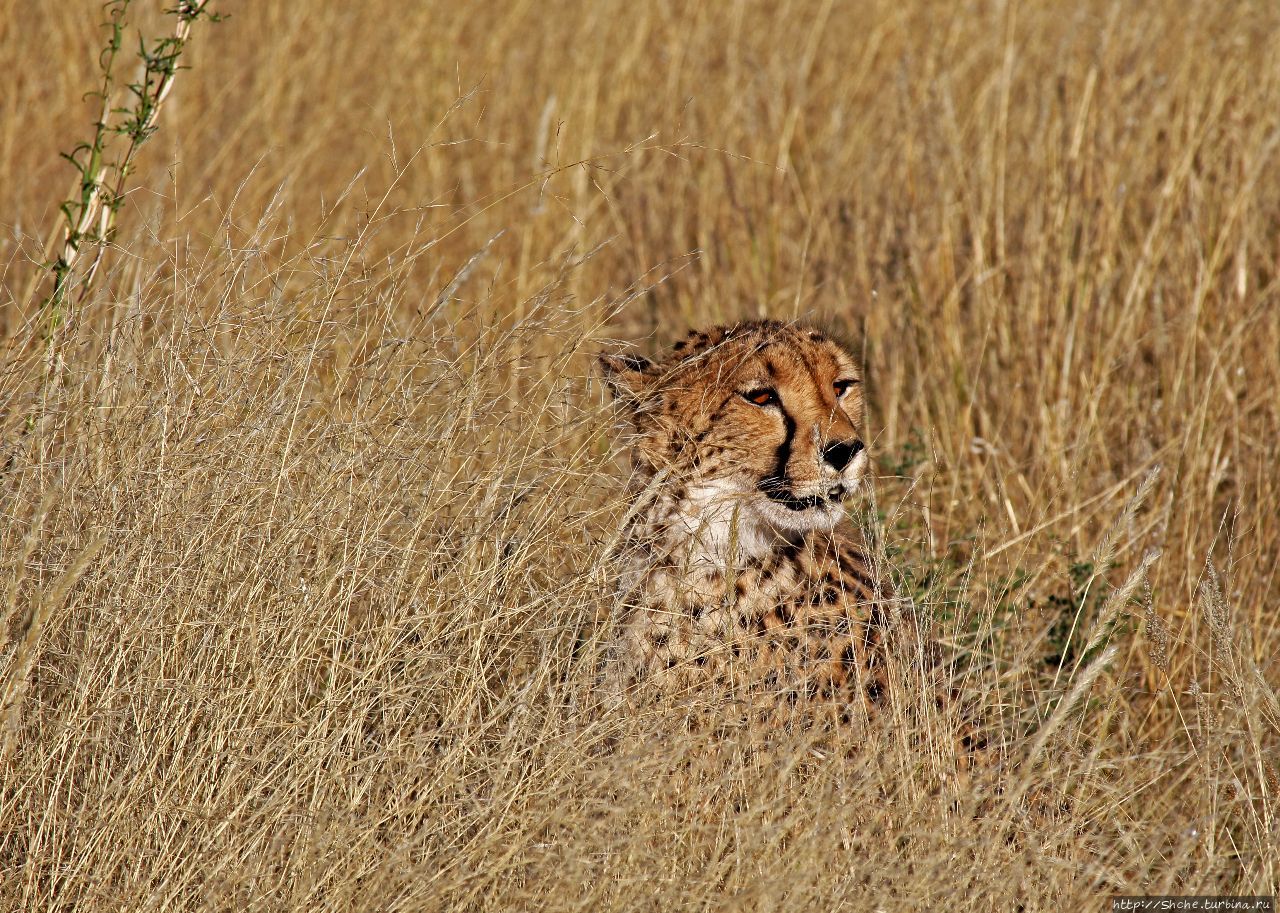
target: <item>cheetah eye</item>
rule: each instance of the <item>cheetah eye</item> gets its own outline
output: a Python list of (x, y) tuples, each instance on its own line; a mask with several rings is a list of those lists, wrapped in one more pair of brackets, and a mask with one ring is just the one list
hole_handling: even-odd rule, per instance
[(766, 406), (778, 403), (778, 397), (776, 391), (768, 388), (758, 388), (742, 393), (742, 396), (749, 402), (757, 406)]
[(837, 397), (842, 397), (853, 387), (861, 382), (855, 379), (836, 380), (833, 385)]

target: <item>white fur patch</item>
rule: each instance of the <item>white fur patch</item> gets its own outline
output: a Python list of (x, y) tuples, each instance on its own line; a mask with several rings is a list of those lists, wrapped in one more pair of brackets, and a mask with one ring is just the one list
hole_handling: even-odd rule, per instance
[(739, 477), (708, 480), (691, 486), (675, 514), (672, 532), (686, 534), (690, 547), (687, 557), (691, 565), (712, 565), (718, 567), (766, 554), (775, 547), (776, 533), (761, 524), (753, 509), (753, 502), (760, 497), (747, 480)]
[(858, 488), (870, 464), (865, 450), (857, 455), (842, 472), (825, 471), (822, 477), (791, 492), (798, 497), (823, 497), (839, 485), (843, 487), (845, 495), (803, 510), (794, 510), (769, 498), (757, 489), (756, 482), (743, 474), (706, 480), (691, 485), (682, 501), (669, 505), (667, 546), (692, 568), (723, 569), (749, 559), (763, 557), (776, 549), (783, 539), (798, 533), (827, 530), (836, 526), (846, 516), (842, 500)]

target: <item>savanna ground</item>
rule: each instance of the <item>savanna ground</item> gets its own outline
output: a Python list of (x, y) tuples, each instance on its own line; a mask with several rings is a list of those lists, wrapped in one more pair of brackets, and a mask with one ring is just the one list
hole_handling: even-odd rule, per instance
[[(89, 132), (103, 16), (99, 3), (0, 0), (0, 285), (1, 596), (0, 899), (9, 910), (1093, 909), (1112, 893), (1273, 892), (1278, 873), (1280, 479), (1280, 7), (1270, 3), (949, 2), (221, 3), (229, 21), (199, 24), (156, 135), (144, 150), (102, 275), (46, 342), (41, 262), (75, 175), (59, 157)], [(908, 707), (851, 761), (817, 763), (809, 747), (711, 755), (657, 721), (589, 710), (600, 648), (615, 610), (608, 553), (625, 510), (609, 412), (589, 354), (620, 339), (651, 349), (692, 325), (761, 315), (818, 322), (853, 343), (865, 362), (878, 480), (864, 520), (951, 653), (962, 692), (988, 716), (1001, 764), (965, 779), (939, 749), (954, 721)], [(1049, 784), (1064, 801), (1036, 815), (1025, 800)], [(166, 27), (155, 3), (138, 20), (152, 34)]]

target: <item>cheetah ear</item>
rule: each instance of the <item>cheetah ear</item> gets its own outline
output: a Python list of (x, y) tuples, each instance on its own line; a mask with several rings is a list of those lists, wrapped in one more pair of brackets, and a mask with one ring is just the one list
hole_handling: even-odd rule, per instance
[(639, 401), (647, 384), (657, 374), (657, 366), (650, 360), (641, 356), (626, 354), (600, 354), (597, 362), (614, 399), (634, 404)]

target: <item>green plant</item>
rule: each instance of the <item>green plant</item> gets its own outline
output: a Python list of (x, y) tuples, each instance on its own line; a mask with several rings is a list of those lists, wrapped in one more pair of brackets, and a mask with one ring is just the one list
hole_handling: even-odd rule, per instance
[[(127, 100), (123, 106), (114, 106), (118, 94), (116, 69), (132, 0), (113, 0), (106, 4), (108, 37), (100, 55), (101, 84), (93, 95), (102, 103), (91, 140), (78, 143), (72, 151), (62, 155), (79, 172), (76, 194), (59, 206), (64, 219), (63, 236), (56, 258), (48, 265), (53, 287), (42, 303), (45, 340), (49, 343), (66, 317), (66, 308), (73, 289), (77, 287), (76, 302), (82, 301), (90, 289), (114, 236), (118, 214), (137, 153), (156, 130), (161, 109), (172, 89), (180, 61), (195, 22), (203, 17), (217, 22), (222, 17), (209, 10), (209, 0), (180, 0), (166, 12), (177, 19), (172, 35), (151, 41), (139, 34), (137, 56), (142, 68), (137, 80), (126, 84)], [(123, 148), (111, 159), (114, 138), (122, 140)], [(92, 253), (86, 268), (80, 266), (87, 251)]]

